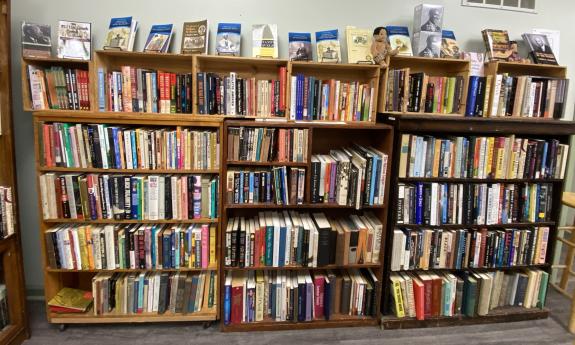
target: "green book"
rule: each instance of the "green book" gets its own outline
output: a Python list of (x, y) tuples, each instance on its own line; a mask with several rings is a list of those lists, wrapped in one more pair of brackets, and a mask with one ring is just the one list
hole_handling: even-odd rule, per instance
[(463, 311), (466, 316), (471, 317), (475, 316), (477, 300), (477, 286), (478, 288), (477, 280), (473, 277), (469, 276), (465, 278), (463, 297), (464, 301), (464, 309)]
[(454, 99), (455, 89), (456, 79), (455, 77), (452, 77), (448, 78), (447, 100), (446, 113), (453, 113), (453, 109)]
[(549, 275), (546, 271), (541, 271), (541, 280), (539, 290), (539, 294), (538, 298), (537, 307), (543, 309), (545, 305), (547, 289), (548, 283)]

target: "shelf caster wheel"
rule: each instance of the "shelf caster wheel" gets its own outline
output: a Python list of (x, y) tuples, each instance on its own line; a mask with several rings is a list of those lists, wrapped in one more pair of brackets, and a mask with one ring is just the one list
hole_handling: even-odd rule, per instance
[(203, 329), (207, 329), (211, 327), (212, 323), (213, 322), (204, 322), (203, 325)]
[(66, 330), (68, 327), (68, 325), (66, 324), (60, 324), (59, 327), (59, 331), (62, 332), (66, 331)]

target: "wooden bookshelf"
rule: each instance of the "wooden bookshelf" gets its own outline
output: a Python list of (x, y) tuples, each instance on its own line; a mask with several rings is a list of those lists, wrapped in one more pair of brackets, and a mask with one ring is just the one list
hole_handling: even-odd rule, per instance
[(24, 278), (22, 250), (21, 243), (21, 232), (18, 217), (19, 213), (17, 191), (17, 177), (15, 159), (15, 149), (13, 123), (12, 90), (11, 85), (11, 50), (10, 46), (11, 30), (11, 0), (0, 0), (0, 58), (2, 62), (0, 66), (0, 119), (0, 177), (0, 186), (11, 187), (14, 212), (14, 234), (0, 239), (0, 284), (6, 285), (6, 297), (9, 321), (7, 326), (0, 330), (0, 344), (20, 344), (29, 338), (29, 332), (26, 308), (26, 290)]
[[(297, 166), (306, 168), (306, 181), (304, 203), (300, 205), (252, 204), (231, 204), (226, 198), (227, 193), (224, 192), (223, 200), (222, 229), (226, 229), (229, 218), (237, 216), (252, 216), (257, 215), (258, 211), (269, 210), (294, 209), (305, 212), (322, 212), (329, 216), (361, 213), (364, 210), (369, 210), (381, 221), (385, 228), (388, 214), (387, 201), (390, 189), (389, 182), (391, 164), (387, 165), (384, 204), (371, 207), (363, 207), (360, 211), (352, 207), (331, 204), (311, 203), (310, 179), (311, 175), (311, 155), (316, 154), (326, 154), (331, 149), (351, 146), (352, 143), (368, 146), (373, 146), (388, 155), (388, 162), (392, 161), (392, 152), (393, 134), (390, 126), (382, 124), (373, 124), (369, 126), (358, 124), (343, 124), (308, 122), (299, 122), (275, 123), (255, 121), (243, 121), (226, 120), (223, 132), (224, 144), (222, 149), (223, 165), (222, 175), (225, 180), (229, 168), (241, 166), (251, 167), (249, 163), (244, 165), (234, 161), (230, 163), (227, 159), (228, 127), (304, 128), (308, 128), (308, 151), (307, 160), (302, 164), (298, 163)], [(315, 320), (307, 322), (279, 322), (267, 319), (257, 322), (226, 325), (221, 321), (221, 329), (226, 332), (243, 331), (260, 331), (290, 329), (301, 329), (356, 326), (372, 326), (377, 324), (380, 316), (379, 300), (382, 286), (378, 284), (376, 291), (376, 313), (375, 317), (363, 316), (335, 315), (329, 320)], [(382, 244), (379, 263), (375, 264), (365, 264), (333, 265), (317, 267), (286, 266), (282, 267), (227, 267), (224, 262), (225, 248), (221, 245), (220, 259), (221, 271), (227, 273), (242, 271), (268, 270), (273, 271), (288, 271), (360, 268), (370, 268), (381, 282), (383, 275), (383, 260), (384, 236), (382, 236)], [(221, 273), (220, 301), (224, 300), (225, 273)], [(220, 243), (225, 243), (225, 232), (221, 231)], [(290, 165), (275, 162), (271, 165)], [(223, 310), (220, 317), (223, 321)]]
[[(215, 272), (214, 307), (208, 308), (207, 293), (204, 294), (204, 304), (200, 312), (181, 314), (167, 312), (163, 314), (120, 314), (116, 312), (95, 316), (92, 310), (79, 314), (65, 314), (53, 313), (47, 308), (47, 318), (50, 323), (61, 324), (88, 323), (130, 323), (153, 322), (181, 322), (202, 321), (208, 323), (219, 319), (220, 305), (218, 300), (219, 292), (220, 267), (218, 254), (220, 250), (220, 218), (208, 218), (177, 220), (126, 220), (104, 219), (93, 220), (71, 219), (44, 219), (40, 211), (40, 231), (45, 283), (45, 297), (48, 302), (62, 287), (71, 287), (92, 291), (92, 277), (101, 272), (119, 273), (124, 272)], [(43, 232), (59, 224), (216, 224), (216, 264), (203, 269), (183, 267), (176, 269), (101, 269), (75, 270), (50, 267)], [(45, 167), (41, 165), (40, 153), (39, 130), (41, 123), (50, 123), (57, 122), (119, 125), (128, 127), (173, 128), (178, 126), (193, 129), (219, 131), (221, 144), (222, 119), (214, 118), (207, 120), (190, 115), (148, 114), (132, 114), (108, 112), (61, 112), (48, 111), (34, 113), (36, 168), (37, 178), (45, 172), (66, 173), (74, 173), (147, 174), (166, 174), (171, 175), (194, 174), (220, 175), (217, 213), (221, 215), (221, 161), (218, 168), (181, 170), (161, 169), (154, 170), (142, 169), (107, 169), (85, 168)], [(102, 55), (111, 58), (123, 59), (126, 55), (121, 52), (107, 52)], [(160, 59), (159, 54), (153, 54), (150, 59)], [(182, 61), (188, 60), (177, 56)], [(40, 201), (39, 210), (43, 209)], [(150, 57), (145, 56), (142, 61)]]
[[(432, 317), (421, 320), (407, 317), (397, 318), (391, 309), (389, 279), (391, 272), (391, 258), (393, 251), (393, 230), (398, 227), (436, 229), (471, 229), (484, 228), (488, 229), (515, 228), (527, 228), (537, 226), (549, 226), (550, 230), (545, 263), (541, 264), (493, 268), (478, 268), (479, 271), (493, 271), (497, 270), (514, 271), (530, 268), (538, 268), (550, 273), (561, 204), (561, 196), (566, 181), (559, 179), (517, 179), (435, 178), (399, 178), (399, 159), (394, 159), (393, 164), (390, 197), (389, 201), (391, 205), (397, 205), (397, 187), (400, 182), (433, 182), (467, 184), (488, 183), (553, 183), (552, 207), (549, 222), (499, 224), (489, 225), (455, 224), (432, 226), (408, 224), (397, 224), (396, 209), (390, 209), (386, 241), (385, 272), (382, 302), (383, 306), (381, 322), (383, 327), (391, 329), (448, 326), (514, 321), (531, 320), (548, 317), (549, 313), (548, 309), (513, 307), (502, 307), (493, 309), (485, 316), (468, 317), (459, 315), (452, 317)], [(459, 136), (501, 136), (514, 135), (521, 138), (558, 139), (561, 143), (568, 144), (571, 136), (575, 133), (575, 122), (562, 120), (522, 118), (487, 118), (440, 116), (425, 114), (407, 114), (400, 116), (393, 114), (387, 114), (382, 117), (383, 122), (394, 126), (395, 134), (394, 152), (397, 156), (401, 150), (401, 138), (403, 134), (428, 135), (440, 137)], [(458, 272), (471, 270), (472, 268), (464, 269), (449, 269), (409, 270), (409, 272), (420, 272), (443, 271)]]

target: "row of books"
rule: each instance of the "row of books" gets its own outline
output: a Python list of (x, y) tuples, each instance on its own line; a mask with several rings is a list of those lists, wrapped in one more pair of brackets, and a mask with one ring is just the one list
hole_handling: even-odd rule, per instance
[(88, 70), (63, 68), (58, 66), (53, 66), (46, 68), (39, 66), (27, 65), (27, 74), (31, 105), (32, 110), (44, 110), (48, 109), (71, 110), (90, 110), (89, 82), (89, 75)]
[(224, 287), (224, 324), (230, 324), (251, 323), (255, 322), (268, 321), (310, 322), (316, 320), (329, 320), (337, 315), (362, 317), (376, 315), (376, 292), (378, 288), (379, 281), (373, 272), (369, 269), (352, 270), (300, 271), (234, 271), (226, 276)]
[(220, 140), (218, 131), (196, 130), (184, 127), (160, 128), (111, 126), (103, 124), (42, 123), (39, 135), (41, 163), (46, 167), (89, 168), (114, 169), (218, 169), (220, 160)]
[(44, 219), (57, 219), (61, 218), (90, 220), (105, 219), (117, 219), (157, 220), (168, 219), (181, 220), (217, 217), (219, 186), (219, 177), (208, 175), (147, 175), (71, 174), (64, 174), (46, 173), (39, 176), (43, 215)]
[(318, 120), (341, 121), (372, 121), (372, 114), (376, 100), (375, 90), (375, 86), (374, 82), (346, 81), (331, 79), (322, 80), (311, 76), (306, 76), (301, 73), (291, 77), (290, 103), (290, 116), (291, 120)]
[(458, 316), (473, 317), (477, 315), (483, 316), (497, 308), (509, 306), (518, 306), (526, 308), (543, 308), (545, 304), (549, 275), (546, 271), (535, 269), (528, 269), (523, 271), (513, 272), (506, 272), (502, 271), (490, 272), (477, 271), (454, 273), (446, 272), (392, 273), (390, 278), (391, 298), (395, 316), (400, 318), (407, 317), (413, 317), (420, 320), (441, 316), (451, 317)]
[(216, 264), (216, 226), (204, 224), (180, 225), (158, 224), (99, 225), (79, 224), (63, 224), (50, 229), (45, 232), (45, 240), (50, 267), (60, 269), (83, 270), (101, 269), (105, 270), (126, 269), (154, 269), (207, 268)]
[(552, 205), (553, 189), (553, 184), (469, 184), (423, 183), (419, 182), (414, 184), (399, 184), (397, 210), (397, 224), (414, 224), (435, 226), (445, 224), (473, 224), (482, 225), (509, 224), (519, 222), (544, 222), (549, 220)]
[(7, 186), (0, 186), (0, 238), (4, 238), (9, 236), (15, 233), (15, 219), (13, 199), (12, 188)]
[(228, 160), (239, 161), (262, 162), (307, 162), (308, 148), (308, 129), (288, 128), (267, 128), (245, 127), (228, 127), (228, 139), (227, 156)]
[(375, 264), (379, 262), (383, 226), (380, 220), (370, 212), (363, 215), (351, 215), (347, 217), (328, 218), (322, 213), (300, 213), (293, 211), (273, 212), (259, 212), (258, 216), (252, 218), (238, 217), (230, 218), (227, 225), (225, 236), (226, 246), (225, 259), (225, 265), (232, 267), (284, 267), (288, 266), (309, 267), (320, 267), (328, 265), (369, 264)]
[(105, 272), (99, 273), (92, 278), (93, 309), (94, 315), (123, 315), (147, 313), (152, 314), (188, 314), (200, 312), (214, 307), (217, 302), (217, 278), (214, 271), (208, 272), (144, 272), (135, 273), (113, 273)]
[(226, 199), (228, 204), (246, 204), (269, 203), (280, 205), (296, 205), (303, 204), (304, 200), (305, 186), (305, 168), (297, 168), (281, 166), (265, 169), (254, 170), (240, 169), (229, 169), (227, 172)]
[(111, 71), (106, 73), (103, 68), (98, 68), (99, 111), (161, 113), (165, 114), (176, 113), (192, 113), (193, 109), (192, 94), (192, 73), (175, 73), (139, 68), (131, 66), (121, 66), (120, 71)]
[(530, 76), (511, 76), (507, 74), (498, 74), (493, 81), (493, 76), (480, 77), (471, 75), (469, 82), (468, 101), (466, 109), (466, 116), (491, 117), (502, 117), (506, 116), (523, 117), (553, 118), (558, 119), (563, 117), (568, 90), (569, 80)]
[(197, 72), (197, 96), (198, 112), (201, 114), (262, 117), (286, 116), (286, 67), (278, 67), (278, 77), (274, 80), (265, 80), (253, 78), (242, 78), (235, 72), (231, 72), (227, 75), (219, 75), (215, 73)]
[(372, 147), (366, 147), (358, 145), (347, 148), (330, 150), (329, 154), (313, 155), (311, 162), (311, 203), (333, 203), (356, 207), (380, 205), (384, 203), (385, 182), (386, 176), (388, 155)]
[(542, 264), (546, 262), (549, 227), (535, 227), (526, 229), (505, 229), (489, 231), (485, 229), (475, 231), (467, 229), (450, 230), (438, 229), (422, 229), (418, 230), (403, 228), (394, 230), (391, 266), (391, 271), (408, 270), (486, 268), (520, 266)]
[(386, 111), (409, 112), (421, 112), (430, 113), (453, 114), (459, 113), (464, 94), (463, 90), (465, 82), (463, 76), (455, 76), (451, 77), (441, 76), (431, 76), (422, 72), (416, 73), (410, 73), (409, 68), (390, 70), (387, 82), (386, 103)]
[(451, 137), (447, 138), (402, 134), (399, 170), (399, 178), (412, 177), (479, 178), (515, 179), (529, 178), (534, 179), (556, 178), (563, 179), (566, 171), (569, 145), (560, 143), (557, 139), (546, 140), (509, 137)]

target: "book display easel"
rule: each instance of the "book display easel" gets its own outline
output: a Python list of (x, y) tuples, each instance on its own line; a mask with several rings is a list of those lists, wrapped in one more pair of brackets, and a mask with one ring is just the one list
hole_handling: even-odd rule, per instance
[[(416, 280), (426, 276), (435, 275), (448, 278), (451, 272), (465, 278), (467, 273), (472, 275), (477, 273), (482, 279), (497, 271), (503, 271), (510, 274), (518, 273), (527, 277), (528, 271), (543, 271), (549, 273), (553, 256), (556, 233), (561, 205), (561, 194), (564, 188), (563, 176), (552, 171), (550, 175), (532, 176), (496, 172), (495, 167), (502, 168), (501, 162), (492, 164), (494, 175), (454, 175), (453, 171), (444, 175), (442, 171), (438, 174), (433, 172), (434, 164), (429, 169), (425, 162), (430, 156), (420, 157), (421, 173), (408, 170), (418, 163), (410, 159), (410, 154), (414, 159), (420, 149), (415, 149), (412, 142), (405, 142), (418, 135), (422, 140), (447, 140), (455, 142), (458, 137), (471, 138), (470, 142), (476, 138), (489, 137), (523, 138), (540, 142), (557, 140), (554, 145), (568, 145), (570, 138), (575, 132), (575, 122), (541, 118), (507, 117), (490, 118), (478, 117), (460, 117), (445, 115), (397, 113), (384, 112), (384, 122), (395, 126), (395, 138), (394, 151), (397, 155), (393, 165), (391, 200), (392, 210), (388, 223), (386, 246), (386, 257), (384, 261), (386, 274), (382, 299), (384, 315), (381, 320), (382, 326), (389, 329), (462, 325), (469, 324), (527, 320), (545, 318), (549, 315), (549, 310), (544, 307), (546, 284), (540, 293), (537, 306), (534, 301), (529, 308), (509, 304), (506, 299), (503, 304), (491, 301), (491, 307), (480, 315), (476, 312), (468, 316), (462, 311), (458, 313), (451, 311), (454, 316), (445, 316), (442, 310), (437, 315), (428, 315), (426, 299), (423, 315), (409, 317), (407, 307), (403, 317), (398, 317), (396, 301), (393, 293), (401, 294), (401, 288), (394, 292), (394, 284), (389, 280), (392, 276)], [(543, 184), (547, 190), (552, 190), (552, 195), (543, 196), (544, 204), (532, 201), (545, 215), (544, 219), (537, 218), (528, 220), (511, 218), (512, 214), (492, 213), (490, 222), (482, 223), (473, 218), (463, 222), (459, 219), (450, 220), (451, 214), (447, 213), (444, 219), (429, 222), (426, 206), (429, 202), (424, 194), (421, 194), (423, 207), (421, 216), (424, 221), (418, 221), (412, 219), (406, 223), (403, 219), (405, 208), (402, 207), (405, 195), (399, 195), (405, 186), (412, 185), (417, 189), (420, 184), (423, 186), (431, 184), (447, 184), (450, 188), (454, 185), (462, 186), (464, 192), (469, 188), (483, 184), (487, 186), (521, 186), (533, 185), (540, 189)], [(481, 266), (463, 266), (456, 257), (454, 266), (432, 266), (434, 257), (430, 257), (429, 267), (420, 265), (422, 261), (413, 262), (413, 255), (409, 262), (399, 263), (394, 257), (398, 252), (394, 248), (394, 232), (398, 229), (406, 229), (415, 233), (419, 231), (443, 229), (444, 233), (452, 230), (467, 229), (470, 233), (484, 229), (484, 234), (502, 232), (494, 237), (503, 236), (504, 230), (510, 228), (516, 232), (535, 231), (535, 229), (548, 229), (548, 238), (539, 243), (536, 238), (525, 247), (526, 253), (532, 253), (543, 247), (542, 255), (534, 261), (517, 262), (507, 256), (501, 262), (494, 258), (498, 253), (508, 255), (504, 248), (506, 244), (501, 242), (501, 252), (487, 251), (485, 258), (480, 258)], [(503, 62), (492, 62), (485, 65), (486, 75), (492, 75), (494, 80), (496, 74), (507, 73), (511, 76), (536, 76), (546, 78), (566, 78), (566, 68), (559, 66), (549, 66)], [(439, 59), (434, 68), (446, 70), (439, 73), (448, 73), (449, 65), (454, 63)], [(444, 302), (448, 298), (430, 301), (433, 304), (438, 303), (441, 309), (445, 307)], [(402, 151), (408, 159), (402, 163), (399, 156)], [(543, 159), (543, 165), (556, 167), (555, 162), (548, 163)], [(498, 210), (496, 203), (490, 204), (489, 209)], [(499, 208), (500, 212), (511, 212), (509, 208)], [(511, 164), (508, 169), (517, 171), (517, 161), (514, 168)], [(438, 245), (437, 254), (443, 250), (442, 245)], [(416, 210), (418, 199), (412, 207)], [(465, 254), (462, 260), (466, 260), (469, 254)], [(478, 306), (479, 301), (475, 301), (474, 307)], [(393, 267), (394, 260), (399, 267)], [(453, 153), (458, 155), (456, 146)], [(496, 242), (487, 243), (488, 247)], [(450, 165), (447, 171), (454, 168)], [(432, 214), (436, 210), (432, 207)]]
[(12, 113), (12, 96), (10, 80), (11, 67), (10, 48), (10, 1), (0, 1), (0, 56), (4, 62), (0, 68), (1, 79), (0, 90), (0, 166), (0, 191), (2, 195), (0, 201), (2, 218), (1, 223), (2, 232), (0, 239), (0, 343), (7, 344), (19, 344), (29, 337), (26, 310), (26, 306), (21, 239), (18, 217), (17, 186), (16, 175)]

